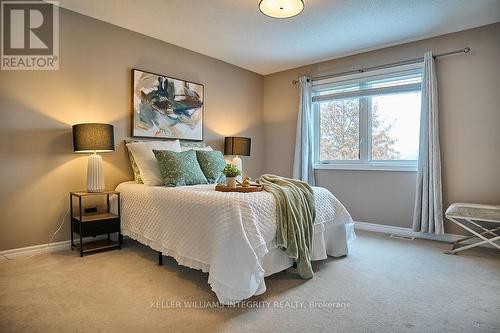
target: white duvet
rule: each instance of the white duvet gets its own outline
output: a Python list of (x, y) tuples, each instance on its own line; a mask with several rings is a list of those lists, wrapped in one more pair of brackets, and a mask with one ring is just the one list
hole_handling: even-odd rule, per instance
[[(129, 182), (119, 184), (116, 190), (121, 192), (122, 233), (168, 256), (174, 257), (179, 264), (210, 273), (208, 282), (222, 304), (226, 304), (240, 301), (265, 291), (264, 277), (266, 273), (262, 263), (265, 255), (276, 248), (273, 242), (276, 230), (275, 208), (276, 204), (273, 196), (267, 192), (249, 193), (234, 193), (218, 192), (214, 190), (214, 185), (189, 186), (172, 188), (160, 186), (148, 186)], [(328, 255), (338, 256), (347, 254), (346, 233), (352, 234), (352, 219), (341, 203), (327, 189), (314, 187), (317, 217), (315, 223), (315, 233), (321, 234), (321, 241), (314, 239), (314, 252), (327, 254), (314, 259), (322, 259)], [(334, 229), (339, 233), (344, 233), (337, 238), (322, 234), (332, 225), (342, 227)], [(340, 238), (342, 251), (334, 244), (326, 244), (329, 238), (331, 243)]]

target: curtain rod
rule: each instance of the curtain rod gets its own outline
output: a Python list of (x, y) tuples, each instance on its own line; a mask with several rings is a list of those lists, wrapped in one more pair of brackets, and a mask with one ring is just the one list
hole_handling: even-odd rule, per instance
[[(423, 61), (424, 57), (418, 57), (420, 58), (415, 58), (407, 60), (395, 62), (387, 64), (382, 65), (363, 68), (356, 70), (347, 71), (333, 74), (320, 76), (311, 78), (313, 80), (318, 80), (336, 77), (350, 74), (361, 73), (394, 66), (397, 65), (402, 65), (411, 64)], [(465, 47), (465, 48), (458, 50), (448, 52), (435, 55), (434, 58), (437, 58), (461, 53), (465, 53), (465, 54), (470, 52), (470, 47)], [(291, 84), (295, 84), (299, 82), (298, 80), (293, 80)]]

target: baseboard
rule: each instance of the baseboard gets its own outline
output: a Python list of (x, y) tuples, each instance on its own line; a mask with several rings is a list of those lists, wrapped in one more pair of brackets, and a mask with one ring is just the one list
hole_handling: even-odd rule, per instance
[[(355, 229), (381, 233), (432, 240), (450, 243), (454, 242), (464, 237), (463, 235), (449, 234), (438, 235), (416, 232), (409, 228), (377, 224), (365, 222), (355, 221)], [(0, 261), (4, 260), (20, 258), (45, 253), (59, 251), (63, 249), (69, 249), (70, 240), (51, 243), (50, 245), (44, 244), (26, 247), (8, 250), (0, 251)], [(95, 240), (100, 240), (106, 238), (106, 235), (102, 235), (95, 237), (90, 237), (84, 238), (84, 241)], [(479, 246), (495, 248), (489, 244), (484, 244)]]
[(356, 229), (369, 231), (390, 234), (401, 236), (412, 237), (416, 238), (433, 240), (445, 242), (454, 242), (459, 239), (465, 237), (460, 235), (452, 234), (446, 234), (440, 235), (430, 234), (419, 232), (413, 231), (412, 229), (408, 228), (393, 226), (364, 222), (361, 222), (355, 221), (355, 227)]
[[(44, 253), (54, 252), (59, 251), (64, 249), (69, 251), (70, 247), (70, 240), (62, 241), (49, 244), (44, 244), (26, 247), (1, 251), (0, 252), (0, 261), (13, 259), (27, 257)], [(82, 240), (86, 241), (97, 240), (101, 240), (107, 238), (107, 235), (101, 235), (94, 237), (87, 237)]]
[[(438, 235), (419, 232), (413, 231), (412, 229), (408, 228), (393, 226), (364, 222), (355, 221), (355, 229), (388, 234), (399, 236), (411, 237), (430, 240), (439, 241), (448, 243), (452, 243), (456, 241), (465, 237), (464, 235), (450, 234), (446, 233), (442, 235)], [(487, 243), (479, 245), (481, 247), (495, 248), (495, 247)], [(468, 244), (467, 240), (464, 244)]]

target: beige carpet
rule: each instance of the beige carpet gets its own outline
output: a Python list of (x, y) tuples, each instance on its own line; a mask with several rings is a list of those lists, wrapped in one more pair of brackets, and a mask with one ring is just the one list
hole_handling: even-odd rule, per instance
[[(24, 260), (0, 261), (0, 332), (91, 332), (132, 331), (269, 332), (500, 332), (500, 253), (489, 249), (475, 249), (456, 256), (441, 254), (449, 245), (425, 240), (408, 241), (393, 239), (381, 234), (358, 233), (358, 239), (352, 244), (350, 256), (340, 259), (331, 259), (315, 264), (315, 278), (305, 282), (292, 272), (274, 275), (266, 280), (268, 290), (265, 294), (251, 299), (260, 302), (261, 308), (251, 308), (255, 303), (245, 302), (246, 308), (209, 308), (216, 299), (207, 283), (207, 275), (175, 264), (174, 260), (165, 258), (165, 266), (156, 266), (156, 252), (131, 240), (126, 241), (124, 250), (105, 252), (81, 258), (68, 251), (43, 255)], [(202, 308), (185, 307), (183, 301), (196, 301), (187, 305), (206, 306)], [(328, 308), (312, 308), (311, 301)]]

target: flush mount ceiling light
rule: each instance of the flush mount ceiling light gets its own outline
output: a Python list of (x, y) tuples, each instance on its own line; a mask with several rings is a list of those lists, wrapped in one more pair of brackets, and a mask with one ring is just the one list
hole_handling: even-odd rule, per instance
[(304, 4), (303, 0), (259, 0), (259, 8), (262, 13), (267, 16), (275, 18), (289, 18), (297, 15), (301, 13), (304, 8)]

